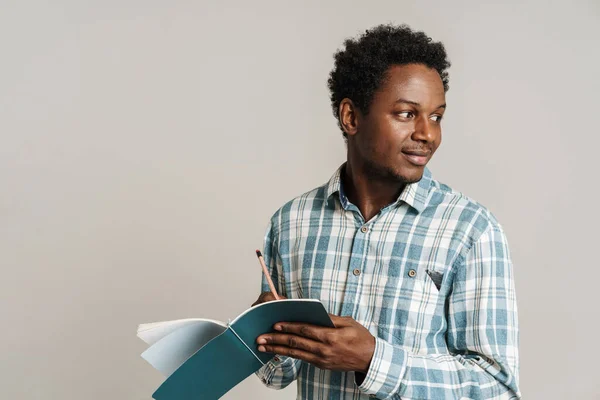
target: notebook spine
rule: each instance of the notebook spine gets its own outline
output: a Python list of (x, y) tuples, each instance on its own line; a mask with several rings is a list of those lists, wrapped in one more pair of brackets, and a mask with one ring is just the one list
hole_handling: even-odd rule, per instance
[(248, 345), (242, 339), (233, 328), (230, 321), (228, 323), (228, 327), (232, 332), (242, 343), (253, 355), (261, 364), (261, 365), (265, 365), (264, 364), (262, 361)]

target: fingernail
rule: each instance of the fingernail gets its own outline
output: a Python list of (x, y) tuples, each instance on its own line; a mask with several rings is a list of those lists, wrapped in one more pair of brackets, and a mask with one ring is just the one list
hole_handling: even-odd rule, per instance
[(274, 328), (275, 330), (279, 331), (283, 330), (282, 329), (281, 325), (275, 325)]
[(265, 344), (267, 343), (266, 339), (262, 338), (258, 339), (257, 343), (260, 344)]
[(265, 352), (265, 347), (263, 346), (258, 346), (258, 350), (261, 352)]

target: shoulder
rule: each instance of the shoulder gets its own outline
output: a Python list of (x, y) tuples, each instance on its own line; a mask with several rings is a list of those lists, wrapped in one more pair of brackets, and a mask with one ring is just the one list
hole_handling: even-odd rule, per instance
[(328, 201), (327, 194), (327, 183), (295, 197), (284, 204), (273, 213), (270, 219), (270, 223), (271, 229), (277, 232), (283, 229), (288, 228), (291, 222), (299, 222), (320, 215), (321, 211)]
[(491, 230), (503, 233), (503, 229), (497, 218), (489, 208), (461, 192), (456, 190), (445, 184), (432, 178), (427, 207), (424, 212), (429, 214), (433, 218), (438, 218), (449, 223), (457, 229), (468, 231), (469, 242), (475, 242), (483, 235)]

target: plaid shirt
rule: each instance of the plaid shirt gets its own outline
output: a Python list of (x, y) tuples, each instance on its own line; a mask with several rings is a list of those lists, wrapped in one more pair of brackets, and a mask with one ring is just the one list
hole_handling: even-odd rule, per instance
[[(342, 316), (350, 316), (367, 328), (376, 337), (376, 345), (368, 373), (360, 385), (355, 382), (355, 373), (323, 370), (294, 358), (276, 357), (256, 373), (267, 386), (278, 389), (298, 380), (298, 399), (517, 399), (521, 397), (518, 385), (518, 320), (512, 265), (505, 235), (497, 220), (486, 208), (432, 178), (428, 168), (419, 182), (407, 185), (395, 202), (385, 207), (369, 221), (365, 222), (358, 208), (346, 199), (341, 182), (342, 165), (328, 183), (287, 203), (272, 216), (265, 238), (264, 257), (279, 292), (290, 298), (319, 298), (330, 313)], [(270, 290), (263, 277), (262, 291)]]

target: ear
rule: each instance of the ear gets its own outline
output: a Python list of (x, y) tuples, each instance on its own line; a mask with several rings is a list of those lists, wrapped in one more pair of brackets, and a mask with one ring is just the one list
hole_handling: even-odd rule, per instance
[(345, 98), (340, 102), (339, 109), (339, 118), (341, 126), (343, 130), (347, 136), (353, 136), (357, 133), (358, 129), (358, 119), (360, 111), (356, 107), (350, 99)]

